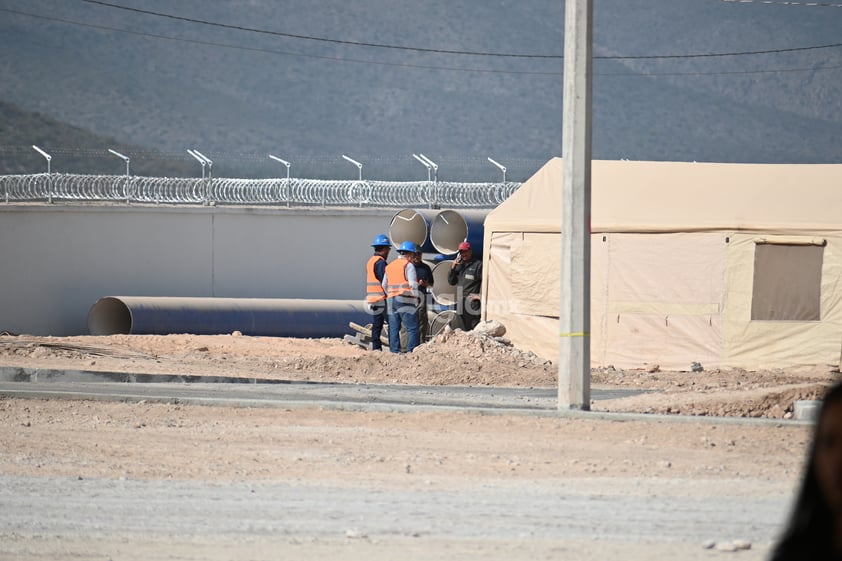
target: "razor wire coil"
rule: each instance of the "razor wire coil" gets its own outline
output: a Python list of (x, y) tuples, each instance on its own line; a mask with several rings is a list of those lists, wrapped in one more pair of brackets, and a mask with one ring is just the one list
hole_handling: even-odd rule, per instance
[(417, 181), (332, 180), (295, 178), (257, 179), (217, 178), (177, 178), (116, 175), (97, 175), (43, 173), (37, 174), (0, 176), (0, 197), (6, 202), (68, 201), (173, 204), (258, 205), (372, 207), (411, 207), (416, 206), (466, 208), (494, 208), (510, 196), (522, 185), (516, 182), (484, 183)]

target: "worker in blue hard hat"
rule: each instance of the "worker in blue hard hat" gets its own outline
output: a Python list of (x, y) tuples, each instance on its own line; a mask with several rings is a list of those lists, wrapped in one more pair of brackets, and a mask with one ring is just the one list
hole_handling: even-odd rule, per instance
[(399, 257), (387, 265), (382, 285), (387, 297), (387, 314), (389, 326), (389, 344), (391, 353), (401, 353), (400, 333), (401, 325), (405, 327), (407, 334), (406, 352), (412, 352), (419, 343), (418, 308), (419, 298), (417, 277), (413, 259), (418, 250), (412, 241), (403, 241), (398, 248)]
[(372, 245), (374, 249), (374, 254), (368, 261), (366, 265), (367, 286), (366, 299), (366, 309), (372, 316), (371, 330), (372, 334), (372, 350), (382, 351), (381, 335), (383, 330), (386, 314), (386, 294), (382, 284), (392, 243), (386, 235), (380, 234), (374, 238)]

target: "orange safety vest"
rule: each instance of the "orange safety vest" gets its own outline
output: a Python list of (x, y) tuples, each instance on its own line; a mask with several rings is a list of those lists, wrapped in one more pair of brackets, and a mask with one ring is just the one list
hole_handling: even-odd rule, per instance
[(409, 263), (408, 259), (398, 258), (388, 265), (386, 269), (386, 277), (388, 281), (387, 290), (387, 294), (388, 298), (404, 296), (415, 298), (411, 290), (410, 284), (406, 276), (406, 267)]
[(375, 273), (375, 264), (380, 260), (385, 260), (381, 255), (373, 255), (368, 261), (366, 266), (367, 278), (367, 288), (366, 301), (370, 303), (375, 303), (386, 299), (386, 295), (384, 291), (380, 280), (377, 279)]

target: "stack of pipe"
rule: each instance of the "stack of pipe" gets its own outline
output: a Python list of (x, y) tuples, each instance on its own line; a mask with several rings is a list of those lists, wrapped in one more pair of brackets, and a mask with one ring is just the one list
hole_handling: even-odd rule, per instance
[(404, 209), (394, 215), (389, 226), (389, 236), (392, 243), (396, 247), (405, 241), (412, 241), (424, 253), (432, 253), (450, 257), (455, 256), (459, 244), (464, 241), (469, 242), (476, 256), (481, 258), (483, 241), (483, 223), (489, 211), (422, 210)]
[[(329, 300), (230, 298), (108, 296), (97, 301), (89, 311), (87, 321), (91, 335), (188, 333), (197, 334), (219, 334), (239, 331), (244, 335), (290, 337), (342, 337), (351, 322), (365, 325), (370, 319), (361, 300)], [(434, 323), (458, 327), (458, 315), (453, 313), (456, 302), (456, 290), (446, 280), (460, 242), (469, 241), (477, 258), (481, 256), (483, 245), (483, 223), (488, 211), (423, 210), (405, 209), (393, 215), (389, 229), (390, 242), (396, 247), (405, 241), (411, 241), (418, 246), (433, 271), (434, 283), (432, 294), (435, 301), (430, 307)]]
[(425, 254), (424, 258), (432, 268), (434, 283), (431, 292), (438, 305), (431, 308), (435, 313), (431, 321), (450, 324), (453, 328), (458, 318), (452, 311), (456, 304), (456, 287), (449, 285), (447, 278), (459, 244), (464, 241), (469, 242), (476, 257), (481, 258), (483, 249), (484, 221), (489, 211), (422, 210), (404, 209), (394, 215), (389, 225), (389, 236), (392, 243), (396, 247), (405, 241), (412, 241)]

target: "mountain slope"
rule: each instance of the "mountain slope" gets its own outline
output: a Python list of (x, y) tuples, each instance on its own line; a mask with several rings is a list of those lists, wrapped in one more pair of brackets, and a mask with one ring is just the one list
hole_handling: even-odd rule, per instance
[[(134, 175), (160, 175), (172, 177), (195, 175), (195, 168), (177, 160), (152, 153), (142, 147), (124, 144), (113, 138), (97, 135), (87, 130), (61, 122), (41, 114), (25, 111), (13, 104), (0, 102), (0, 174), (27, 174), (47, 172), (47, 163), (44, 157), (33, 149), (31, 145), (36, 145), (51, 156), (50, 170), (55, 173), (82, 173), (119, 175), (126, 172), (124, 162), (108, 152), (110, 148), (130, 157), (130, 172)], [(142, 154), (142, 158), (132, 157)]]
[[(227, 175), (279, 173), (265, 157), (271, 152), (296, 163), (298, 172), (352, 177), (355, 171), (339, 158), (344, 153), (366, 163), (365, 172), (391, 178), (423, 178), (426, 173), (410, 156), (421, 151), (439, 163), (442, 179), (497, 180), (499, 172), (485, 161), (487, 155), (510, 165), (510, 179), (523, 180), (547, 158), (561, 153), (561, 60), (443, 54), (306, 40), (233, 28), (253, 28), (348, 41), (494, 53), (562, 54), (563, 3), (547, 0), (526, 3), (441, 0), (395, 6), (386, 0), (367, 0), (351, 4), (338, 0), (304, 3), (247, 0), (213, 3), (190, 0), (122, 0), (121, 5), (231, 26), (222, 28), (79, 2), (56, 4), (47, 0), (0, 0), (0, 7), (65, 20), (61, 22), (6, 12), (0, 23), (0, 98), (107, 136), (188, 159), (186, 148), (198, 148), (215, 159), (214, 169)], [(688, 0), (603, 1), (595, 3), (594, 157), (704, 161), (839, 162), (842, 146), (842, 48), (751, 55), (668, 59), (616, 59), (618, 55), (685, 54), (766, 51), (839, 42), (842, 10)]]

